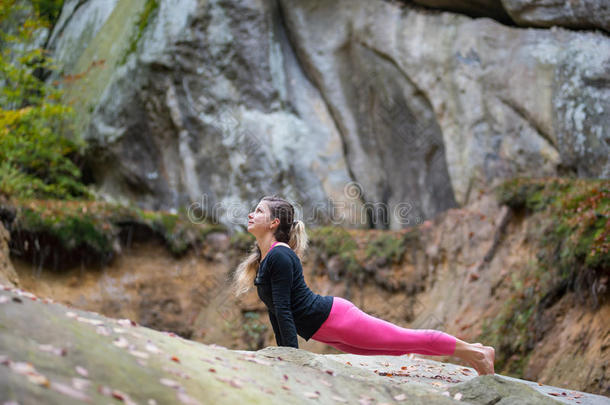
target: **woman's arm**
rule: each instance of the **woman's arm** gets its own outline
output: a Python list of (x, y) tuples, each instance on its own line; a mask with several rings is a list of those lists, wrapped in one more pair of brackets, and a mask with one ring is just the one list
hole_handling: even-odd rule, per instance
[(278, 323), (277, 318), (274, 313), (270, 310), (268, 310), (269, 317), (274, 333), (277, 345), (279, 346), (281, 345), (281, 341), (280, 336), (281, 336)]
[[(285, 255), (276, 253), (273, 257), (269, 257), (272, 297), (278, 325), (280, 342), (277, 344), (280, 346), (289, 346), (298, 348), (298, 344), (297, 333), (291, 309), (291, 292), (293, 280), (293, 266), (291, 260)], [(276, 340), (279, 337), (276, 331)]]

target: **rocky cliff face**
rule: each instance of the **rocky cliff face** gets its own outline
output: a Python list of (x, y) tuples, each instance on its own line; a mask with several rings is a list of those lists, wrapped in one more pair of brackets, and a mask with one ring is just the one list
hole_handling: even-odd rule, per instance
[[(79, 110), (80, 129), (93, 146), (89, 166), (103, 196), (134, 200), (150, 208), (189, 206), (206, 207), (206, 214), (234, 226), (244, 219), (248, 207), (263, 194), (277, 191), (297, 201), (311, 222), (340, 221), (398, 229), (419, 222), (451, 207), (469, 202), (474, 192), (508, 176), (575, 173), (580, 176), (609, 177), (610, 88), (608, 84), (610, 39), (604, 33), (508, 27), (487, 18), (477, 19), (446, 12), (434, 12), (395, 2), (377, 1), (232, 2), (182, 0), (178, 3), (159, 0), (90, 2), (68, 1), (48, 45), (64, 65), (66, 96)], [(569, 15), (555, 7), (558, 21), (602, 17), (606, 6), (599, 2)], [(523, 22), (537, 13), (517, 2), (503, 2), (507, 13)], [(361, 216), (363, 206), (371, 213)]]
[(207, 215), (231, 225), (244, 222), (249, 208), (265, 193), (280, 192), (311, 208), (316, 204), (323, 205), (321, 212), (327, 212), (326, 199), (344, 200), (343, 187), (350, 179), (342, 154), (341, 139), (320, 94), (305, 76), (291, 49), (273, 2), (250, 4), (215, 2), (203, 4), (186, 0), (179, 3), (150, 1), (110, 3), (111, 12), (97, 10), (99, 3), (68, 2), (50, 45), (65, 63), (65, 73), (84, 73), (83, 79), (66, 82), (67, 96), (79, 106), (80, 127), (94, 148), (91, 157), (91, 168), (102, 193), (109, 196), (137, 198), (143, 205), (155, 207), (205, 206)]
[(493, 18), (506, 24), (515, 24), (525, 27), (544, 27), (559, 26), (580, 29), (600, 29), (610, 32), (610, 7), (605, 0), (587, 0), (575, 2), (560, 2), (549, 0), (536, 1), (522, 0), (413, 0), (418, 4), (434, 8), (454, 11), (467, 14), (472, 16)]

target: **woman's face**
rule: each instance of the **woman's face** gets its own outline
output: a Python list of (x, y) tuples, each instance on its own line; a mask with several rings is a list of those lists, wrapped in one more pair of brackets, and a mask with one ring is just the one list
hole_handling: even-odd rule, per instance
[(252, 213), (248, 214), (248, 225), (247, 230), (251, 233), (256, 236), (263, 234), (265, 232), (271, 231), (270, 227), (272, 222), (270, 218), (270, 211), (268, 206), (265, 202), (261, 201), (256, 207)]

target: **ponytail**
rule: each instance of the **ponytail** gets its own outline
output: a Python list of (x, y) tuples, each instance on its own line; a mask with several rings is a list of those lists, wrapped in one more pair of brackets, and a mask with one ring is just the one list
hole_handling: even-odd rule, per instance
[(305, 224), (300, 220), (295, 220), (290, 231), (290, 238), (288, 244), (293, 250), (302, 261), (303, 257), (308, 245), (308, 237), (305, 228)]

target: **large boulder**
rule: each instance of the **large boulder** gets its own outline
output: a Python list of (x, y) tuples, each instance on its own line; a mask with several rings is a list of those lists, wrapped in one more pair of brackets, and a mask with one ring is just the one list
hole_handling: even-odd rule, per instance
[(504, 9), (501, 0), (413, 0), (414, 3), (431, 8), (461, 13), (474, 17), (489, 17), (505, 23), (510, 23), (512, 22), (509, 16)]
[(535, 1), (529, 0), (501, 0), (504, 8), (514, 22), (521, 26), (540, 27), (545, 27), (558, 26), (577, 29), (600, 29), (610, 33), (610, 3), (606, 0), (587, 0), (571, 1), (539, 0)]
[(273, 2), (198, 2), (191, 0), (170, 1), (90, 2), (84, 3), (74, 0), (67, 3), (49, 45), (63, 67), (63, 83), (67, 99), (77, 108), (78, 129), (90, 144), (89, 167), (102, 197), (123, 200), (136, 200), (144, 207), (159, 209), (187, 207), (198, 209), (195, 220), (213, 218), (231, 226), (245, 224), (247, 214), (262, 195), (278, 192), (292, 199), (308, 221), (325, 222), (332, 213), (327, 201), (361, 204), (346, 197), (343, 188), (351, 180), (343, 158), (341, 139), (321, 95), (305, 76), (291, 50)]
[(599, 29), (610, 32), (610, 3), (604, 0), (559, 1), (553, 0), (425, 0), (412, 0), (417, 4), (432, 8), (461, 13), (474, 17), (489, 17), (506, 24), (516, 24), (523, 27), (546, 27), (557, 26), (578, 29)]
[(573, 174), (585, 177), (609, 177), (610, 88), (608, 84), (610, 39), (601, 33), (507, 27), (489, 19), (475, 19), (450, 13), (430, 12), (393, 2), (360, 0), (332, 2), (315, 0), (270, 2), (177, 1), (84, 2), (68, 1), (49, 43), (62, 65), (66, 99), (77, 108), (78, 129), (91, 145), (87, 168), (103, 197), (136, 201), (144, 207), (159, 209), (186, 207), (198, 213), (235, 227), (244, 224), (247, 212), (263, 194), (278, 192), (293, 200), (309, 222), (340, 222), (394, 229), (416, 224), (454, 206), (468, 203), (476, 192), (510, 176)]
[[(497, 375), (477, 376), (474, 369), (422, 359), (411, 355), (395, 356), (321, 355), (290, 347), (269, 347), (258, 351), (230, 350), (218, 345), (206, 345), (182, 339), (169, 331), (162, 332), (143, 327), (126, 319), (118, 320), (64, 306), (17, 289), (0, 289), (0, 323), (5, 327), (0, 337), (0, 390), (3, 401), (22, 403), (64, 404), (81, 402), (107, 403), (117, 400), (130, 404), (273, 403), (398, 403), (426, 404), (558, 404), (550, 394), (561, 395), (561, 389), (529, 383)], [(604, 404), (604, 397), (572, 391), (568, 394), (564, 391), (566, 398), (579, 398), (589, 404)]]
[[(439, 207), (450, 205), (449, 193), (439, 194), (444, 158), (437, 167), (425, 164), (434, 156), (445, 157), (451, 186), (458, 204), (464, 204), (471, 200), (475, 190), (494, 185), (503, 178), (519, 175), (534, 176), (572, 173), (586, 177), (610, 177), (610, 133), (610, 87), (606, 79), (610, 74), (610, 38), (602, 34), (573, 32), (561, 29), (518, 29), (501, 25), (490, 19), (474, 19), (449, 13), (424, 13), (391, 3), (363, 1), (330, 2), (310, 0), (297, 3), (282, 1), (282, 9), (293, 44), (305, 69), (321, 90), (349, 148), (345, 156), (357, 181), (361, 182), (370, 201), (384, 201), (384, 194), (405, 197), (400, 190), (412, 190), (411, 182), (415, 176)], [(391, 127), (372, 127), (366, 123), (380, 120), (392, 109), (399, 110), (390, 122), (399, 123), (401, 118), (410, 125), (399, 131)], [(393, 168), (391, 172), (378, 171), (380, 159)], [(429, 208), (432, 204), (422, 196), (420, 189), (416, 192)], [(377, 160), (370, 158), (383, 153), (389, 155)], [(402, 135), (403, 141), (396, 142), (396, 134)], [(392, 182), (400, 177), (402, 186)]]

